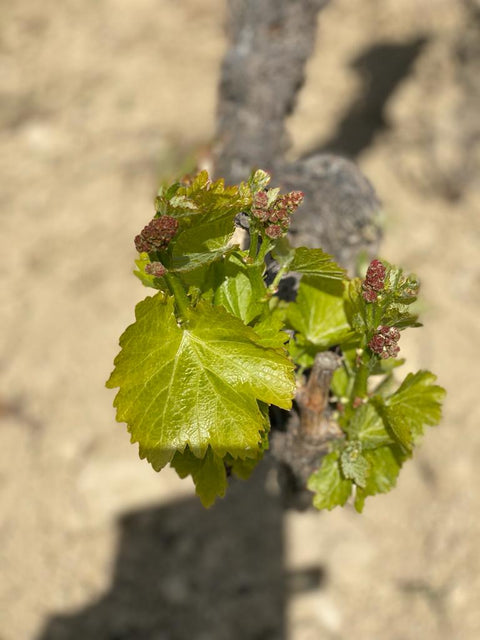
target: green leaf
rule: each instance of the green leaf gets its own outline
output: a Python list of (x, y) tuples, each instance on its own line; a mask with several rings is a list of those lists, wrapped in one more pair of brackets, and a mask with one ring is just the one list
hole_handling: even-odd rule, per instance
[(365, 452), (364, 455), (370, 466), (370, 470), (366, 480), (365, 487), (357, 487), (355, 499), (355, 507), (358, 512), (362, 512), (364, 505), (365, 499), (369, 496), (390, 491), (395, 486), (400, 469), (407, 456), (401, 451), (399, 447), (395, 446), (385, 446)]
[(232, 314), (239, 318), (247, 325), (261, 314), (266, 305), (265, 297), (266, 291), (261, 268), (253, 265), (246, 265), (238, 255), (232, 255), (228, 261), (224, 263), (221, 282), (216, 291), (214, 299), (216, 305), (221, 305)]
[(416, 439), (422, 435), (424, 426), (428, 425), (432, 426), (437, 424), (441, 418), (441, 407), (445, 392), (443, 388), (435, 384), (436, 376), (428, 371), (420, 371), (415, 374), (409, 373), (398, 390), (386, 400), (382, 401), (375, 396), (376, 403), (381, 407), (384, 418), (398, 440), (405, 448), (410, 449)]
[(232, 473), (241, 479), (246, 480), (250, 477), (255, 468), (264, 456), (264, 452), (269, 448), (269, 441), (268, 436), (270, 427), (269, 414), (269, 407), (265, 403), (259, 402), (259, 408), (263, 415), (265, 420), (266, 428), (261, 434), (261, 442), (255, 458), (247, 458), (243, 459), (239, 458), (233, 458), (229, 455), (225, 456), (224, 460), (226, 464), (231, 470)]
[(192, 286), (199, 291), (202, 297), (213, 302), (214, 293), (223, 282), (225, 265), (229, 255), (239, 247), (233, 246), (208, 253), (190, 254), (173, 257), (173, 267), (169, 270), (178, 275), (188, 291)]
[(326, 253), (322, 249), (316, 248), (311, 249), (304, 247), (299, 247), (294, 250), (293, 259), (289, 264), (289, 270), (301, 273), (306, 275), (324, 279), (343, 280), (346, 275), (345, 270), (337, 265), (333, 260), (332, 256)]
[(319, 288), (314, 278), (304, 276), (300, 283), (296, 301), (291, 303), (288, 308), (288, 319), (292, 328), (300, 334), (301, 338), (299, 343), (303, 345), (305, 341), (318, 348), (325, 349), (338, 344), (345, 340), (352, 333), (345, 312), (342, 294), (343, 290), (341, 283), (333, 283), (328, 289), (323, 286)]
[(189, 214), (179, 218), (179, 230), (174, 245), (174, 255), (178, 255), (220, 250), (227, 246), (235, 230), (235, 216), (251, 205), (251, 193), (247, 186), (243, 184), (239, 186), (225, 187), (222, 179), (211, 183), (206, 172), (200, 172), (190, 187), (181, 187), (177, 192), (175, 197), (184, 196), (196, 209)]
[(216, 455), (209, 446), (203, 458), (197, 458), (187, 446), (183, 453), (176, 452), (170, 464), (175, 470), (181, 479), (191, 475), (195, 485), (196, 491), (204, 507), (209, 507), (214, 503), (216, 498), (224, 496), (228, 485), (225, 467), (222, 457)]
[(279, 238), (275, 242), (275, 246), (272, 251), (272, 255), (275, 260), (282, 268), (286, 269), (292, 261), (294, 256), (295, 249), (291, 245), (288, 236), (284, 236)]
[(200, 213), (186, 220), (186, 226), (181, 227), (176, 238), (173, 247), (173, 256), (181, 256), (193, 253), (204, 253), (210, 251), (224, 251), (226, 250), (235, 230), (235, 225), (234, 221), (236, 213), (229, 213), (228, 210), (225, 214), (214, 217), (209, 213)]
[(402, 329), (410, 327), (414, 328), (423, 326), (418, 320), (418, 315), (410, 312), (405, 305), (391, 304), (385, 312), (382, 318), (382, 323), (388, 326), (393, 326)]
[(227, 248), (223, 248), (219, 250), (203, 253), (195, 253), (178, 256), (174, 256), (171, 268), (169, 270), (180, 274), (193, 271), (207, 266), (215, 262), (222, 260), (227, 256), (229, 252), (236, 250), (239, 246), (234, 246)]
[(302, 339), (297, 336), (296, 339), (291, 339), (289, 343), (289, 354), (292, 359), (300, 369), (307, 369), (313, 366), (315, 358), (315, 356), (319, 349), (311, 344), (305, 343)]
[(405, 359), (396, 357), (397, 358), (378, 359), (380, 360), (375, 361), (371, 369), (370, 375), (391, 375), (394, 370), (395, 369), (405, 364)]
[(362, 287), (360, 278), (355, 278), (345, 283), (345, 311), (349, 322), (353, 330), (360, 334), (367, 332), (366, 305), (362, 295)]
[(315, 493), (313, 500), (313, 504), (317, 509), (321, 509), (325, 508), (330, 510), (337, 506), (343, 506), (350, 496), (352, 487), (352, 481), (345, 478), (342, 474), (339, 463), (340, 452), (336, 451), (332, 451), (323, 458), (320, 469), (312, 474), (309, 478), (307, 486), (309, 490)]
[(368, 460), (362, 455), (362, 451), (360, 443), (356, 442), (349, 442), (342, 451), (340, 459), (342, 472), (345, 477), (354, 481), (357, 486), (361, 487), (365, 487), (370, 468)]
[(248, 185), (253, 194), (266, 188), (270, 182), (271, 178), (270, 174), (263, 170), (257, 169), (252, 172), (248, 180)]
[(179, 227), (177, 233), (171, 244), (171, 250), (176, 257), (193, 254), (199, 254), (211, 251), (222, 251), (226, 249), (233, 235), (235, 228), (234, 220), (237, 214), (247, 209), (251, 204), (252, 195), (248, 186), (242, 183), (238, 186), (225, 187), (223, 180), (211, 182), (206, 171), (202, 171), (196, 176), (191, 185), (176, 184), (166, 190), (162, 188), (156, 200), (156, 208), (159, 215), (172, 215), (179, 221)]
[(355, 412), (353, 418), (345, 430), (349, 435), (349, 437), (357, 439), (361, 442), (362, 450), (377, 448), (384, 445), (393, 443), (394, 441), (385, 427), (384, 423), (380, 415), (371, 403), (367, 403), (360, 406)]
[(285, 356), (285, 350), (267, 348), (255, 331), (220, 307), (214, 307), (202, 300), (195, 309), (187, 310), (186, 325), (179, 326), (174, 315), (173, 299), (158, 294), (139, 303), (136, 308), (136, 322), (128, 328), (120, 339), (121, 351), (115, 360), (116, 367), (107, 383), (109, 388), (120, 387), (114, 402), (117, 412), (117, 420), (128, 424), (132, 442), (140, 442), (140, 457), (146, 457), (157, 471), (171, 460), (176, 451), (183, 452), (187, 444), (195, 456), (203, 458), (209, 444), (215, 454), (222, 457), (227, 453), (240, 458), (255, 457), (266, 424), (257, 400), (289, 409), (294, 392), (293, 363)]
[(349, 395), (351, 387), (353, 383), (353, 377), (350, 376), (344, 362), (342, 362), (341, 366), (334, 371), (331, 384), (331, 389), (333, 393), (339, 401), (342, 398), (347, 398)]
[(277, 308), (267, 313), (254, 324), (253, 327), (255, 331), (262, 339), (262, 344), (274, 348), (283, 348), (289, 339), (289, 335), (284, 331), (285, 319), (285, 309), (281, 308)]

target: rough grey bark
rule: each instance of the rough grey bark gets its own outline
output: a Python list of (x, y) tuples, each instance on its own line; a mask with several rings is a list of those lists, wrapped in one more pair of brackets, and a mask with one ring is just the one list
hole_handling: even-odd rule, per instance
[(303, 84), (305, 64), (313, 49), (316, 27), (316, 14), (328, 0), (228, 0), (229, 13), (228, 28), (230, 44), (223, 63), (220, 87), (217, 136), (219, 145), (216, 166), (218, 173), (234, 183), (242, 179), (254, 165), (271, 171), (283, 156), (288, 144), (285, 122), (286, 116), (292, 111), (298, 89)]
[[(286, 190), (298, 189), (305, 193), (304, 203), (294, 219), (290, 234), (294, 245), (318, 246), (333, 254), (343, 265), (353, 270), (357, 256), (361, 251), (371, 256), (376, 253), (380, 233), (375, 221), (379, 205), (373, 188), (354, 163), (344, 158), (327, 154), (318, 154), (293, 163), (285, 163), (284, 156), (289, 144), (285, 120), (293, 109), (297, 94), (304, 81), (306, 62), (313, 49), (317, 25), (317, 15), (329, 0), (228, 0), (230, 46), (224, 60), (220, 84), (216, 151), (214, 163), (216, 175), (224, 177), (227, 183), (235, 183), (246, 178), (252, 168), (257, 167), (272, 171), (274, 184)], [(303, 509), (311, 500), (305, 489), (306, 480), (326, 452), (328, 440), (342, 433), (329, 417), (328, 391), (332, 374), (338, 359), (334, 354), (321, 354), (303, 388), (298, 391), (295, 409), (286, 420), (284, 414), (272, 415), (272, 424), (276, 432), (272, 436), (272, 452), (282, 471), (281, 481), (285, 503)], [(294, 278), (288, 286), (293, 289)]]
[(317, 15), (329, 0), (228, 0), (229, 15), (228, 26), (230, 43), (222, 67), (219, 95), (215, 173), (230, 183), (235, 183), (245, 178), (254, 166), (273, 172), (275, 184), (290, 189), (302, 189), (305, 193), (305, 200), (300, 213), (295, 217), (290, 232), (295, 245), (320, 246), (331, 253), (346, 266), (352, 268), (360, 250), (372, 256), (378, 247), (379, 231), (375, 223), (379, 204), (372, 186), (355, 165), (347, 159), (326, 154), (318, 154), (294, 163), (285, 163), (284, 156), (289, 144), (285, 118), (293, 111), (297, 94), (305, 80), (305, 64), (313, 49), (317, 27)]

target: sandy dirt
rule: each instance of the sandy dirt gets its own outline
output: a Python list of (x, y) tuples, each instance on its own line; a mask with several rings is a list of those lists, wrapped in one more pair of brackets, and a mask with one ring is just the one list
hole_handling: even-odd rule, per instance
[[(181, 170), (213, 139), (218, 68), (225, 49), (224, 4), (219, 0), (100, 0), (96, 3), (20, 0), (0, 3), (0, 173), (1, 285), (0, 328), (0, 640), (97, 639), (207, 640), (287, 638), (291, 640), (477, 640), (480, 636), (480, 486), (479, 479), (480, 244), (479, 187), (464, 173), (476, 160), (467, 154), (469, 95), (455, 51), (469, 25), (465, 5), (455, 0), (336, 0), (320, 16), (317, 51), (308, 64), (308, 77), (290, 124), (293, 156), (334, 144), (352, 152), (383, 200), (384, 256), (418, 273), (422, 282), (424, 328), (401, 338), (410, 369), (431, 368), (448, 391), (444, 422), (429, 434), (392, 494), (369, 500), (361, 517), (350, 508), (326, 514), (281, 512), (271, 471), (260, 472), (249, 487), (233, 486), (231, 497), (207, 513), (195, 503), (191, 485), (167, 471), (157, 475), (137, 457), (124, 428), (114, 422), (113, 393), (104, 388), (122, 330), (132, 321), (134, 306), (146, 293), (130, 272), (135, 253), (132, 238), (150, 217), (158, 179)], [(377, 70), (386, 81), (373, 105), (368, 96)], [(354, 142), (354, 132), (372, 131)]]

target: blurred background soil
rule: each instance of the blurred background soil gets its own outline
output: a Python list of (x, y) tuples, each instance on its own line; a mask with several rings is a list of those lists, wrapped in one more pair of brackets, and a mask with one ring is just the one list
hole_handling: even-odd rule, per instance
[(429, 431), (414, 460), (407, 464), (394, 493), (369, 500), (361, 517), (350, 508), (329, 513), (282, 513), (272, 472), (265, 466), (248, 485), (234, 485), (231, 496), (207, 513), (196, 504), (191, 485), (165, 470), (159, 476), (138, 458), (124, 427), (114, 422), (113, 393), (104, 388), (121, 332), (133, 319), (134, 304), (147, 293), (130, 273), (135, 253), (132, 238), (152, 215), (152, 199), (159, 180), (188, 168), (212, 144), (220, 63), (226, 46), (223, 0), (97, 0), (0, 2), (0, 227), (1, 233), (0, 474), (0, 640), (47, 638), (223, 640), (240, 639), (477, 640), (480, 636), (480, 488), (479, 475), (480, 247), (478, 113), (480, 109), (479, 6), (472, 0), (334, 0), (320, 15), (317, 43), (290, 127), (293, 158), (323, 148), (354, 156), (383, 201), (384, 256), (419, 274), (423, 285), (423, 328), (401, 338), (410, 369), (431, 368), (448, 391), (444, 422)]

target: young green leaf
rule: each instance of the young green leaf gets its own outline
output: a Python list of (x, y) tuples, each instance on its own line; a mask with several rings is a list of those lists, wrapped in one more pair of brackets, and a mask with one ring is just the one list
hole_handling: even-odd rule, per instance
[(289, 270), (318, 278), (330, 280), (342, 280), (346, 274), (345, 270), (337, 265), (333, 260), (332, 256), (326, 253), (322, 249), (316, 248), (311, 249), (304, 247), (299, 247), (294, 250), (292, 261), (289, 264)]
[(269, 437), (268, 439), (270, 425), (269, 418), (269, 408), (267, 404), (259, 402), (259, 408), (265, 420), (266, 428), (261, 434), (261, 441), (255, 458), (247, 458), (243, 459), (239, 458), (234, 458), (227, 454), (224, 459), (225, 464), (231, 471), (236, 476), (243, 480), (247, 480), (251, 475), (258, 463), (262, 460), (264, 453), (269, 447)]
[[(223, 180), (210, 182), (207, 171), (203, 171), (198, 175), (190, 186), (179, 186), (170, 203), (175, 209), (169, 213), (179, 220), (179, 227), (173, 248), (173, 256), (178, 256), (226, 249), (234, 233), (236, 215), (248, 208), (251, 203), (251, 193), (247, 186), (243, 184), (237, 186), (225, 187)], [(183, 213), (179, 215), (179, 207)]]
[(357, 487), (355, 499), (355, 508), (358, 512), (362, 512), (364, 505), (365, 499), (369, 496), (390, 491), (395, 486), (400, 469), (407, 456), (403, 453), (399, 447), (395, 446), (385, 446), (365, 452), (364, 455), (370, 466), (370, 470), (364, 487)]
[(186, 220), (179, 228), (178, 237), (173, 247), (173, 256), (177, 257), (194, 253), (219, 252), (225, 251), (228, 247), (235, 230), (235, 218), (236, 212), (228, 212), (224, 214), (216, 217), (209, 213), (207, 214), (199, 213)]
[(328, 287), (324, 286), (319, 287), (315, 279), (311, 277), (303, 277), (300, 283), (296, 301), (290, 304), (288, 308), (288, 319), (291, 326), (299, 335), (296, 340), (302, 344), (309, 343), (320, 349), (325, 349), (343, 342), (351, 333), (351, 329), (344, 310), (343, 289), (341, 283), (334, 283)]
[(368, 330), (366, 307), (366, 303), (362, 296), (362, 281), (358, 278), (354, 278), (354, 279), (347, 281), (345, 285), (345, 312), (352, 329), (361, 335)]
[(340, 460), (342, 472), (345, 478), (353, 480), (358, 487), (365, 487), (370, 468), (370, 465), (368, 461), (362, 454), (361, 446), (359, 442), (351, 442), (346, 445), (341, 454)]
[(388, 444), (392, 444), (394, 441), (386, 429), (383, 421), (373, 404), (367, 403), (360, 406), (356, 411), (352, 419), (345, 429), (350, 438), (356, 438), (361, 442), (362, 450), (373, 449)]
[(342, 398), (347, 398), (350, 393), (353, 380), (347, 368), (345, 361), (334, 371), (331, 384), (331, 389), (338, 401)]
[(136, 322), (127, 329), (119, 341), (122, 349), (115, 361), (116, 366), (107, 383), (109, 388), (120, 387), (114, 402), (117, 409), (117, 420), (128, 424), (132, 442), (140, 442), (140, 457), (146, 457), (157, 471), (171, 460), (176, 451), (183, 452), (187, 444), (195, 456), (203, 457), (209, 445), (214, 453), (222, 458), (228, 452), (234, 457), (255, 457), (263, 431), (266, 427), (264, 416), (258, 406), (258, 400), (289, 409), (294, 392), (293, 365), (282, 350), (265, 347), (261, 339), (252, 329), (220, 307), (214, 307), (202, 300), (195, 309), (187, 310), (186, 324), (179, 326), (175, 318), (172, 298), (158, 294), (139, 303), (136, 309)]
[(228, 254), (235, 250), (239, 246), (233, 246), (229, 248), (223, 248), (219, 250), (208, 252), (187, 254), (173, 257), (172, 265), (170, 271), (181, 274), (201, 269), (215, 262), (223, 260)]
[(221, 305), (229, 312), (242, 320), (246, 325), (261, 314), (266, 304), (265, 298), (266, 290), (262, 274), (262, 268), (254, 265), (246, 265), (238, 255), (232, 255), (228, 261), (223, 265), (222, 277), (221, 282), (216, 291), (214, 299), (216, 305)]
[(307, 486), (309, 490), (315, 493), (313, 500), (313, 504), (317, 509), (321, 509), (325, 508), (330, 510), (337, 506), (343, 506), (349, 498), (352, 488), (352, 480), (345, 478), (342, 473), (339, 462), (340, 453), (337, 451), (332, 451), (323, 458), (320, 469), (310, 476)]
[(181, 479), (191, 475), (195, 485), (196, 491), (204, 507), (210, 507), (214, 502), (217, 497), (223, 497), (228, 485), (225, 467), (222, 457), (216, 455), (209, 446), (203, 458), (197, 458), (187, 446), (183, 453), (176, 452), (170, 464), (175, 470)]
[(414, 374), (409, 373), (397, 391), (384, 401), (375, 396), (375, 403), (380, 406), (384, 418), (402, 446), (407, 449), (411, 449), (415, 440), (423, 434), (423, 429), (425, 425), (435, 426), (441, 419), (441, 404), (446, 391), (438, 385), (434, 384), (436, 376), (430, 372), (422, 370)]
[(265, 189), (268, 185), (270, 183), (271, 177), (265, 170), (257, 169), (252, 172), (248, 180), (248, 185), (252, 193), (256, 193), (257, 192)]
[(289, 339), (288, 333), (284, 331), (286, 311), (283, 307), (277, 307), (271, 311), (264, 313), (260, 319), (253, 324), (253, 327), (256, 333), (261, 337), (263, 345), (275, 348), (283, 348)]

